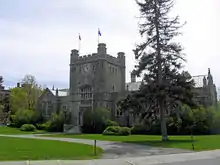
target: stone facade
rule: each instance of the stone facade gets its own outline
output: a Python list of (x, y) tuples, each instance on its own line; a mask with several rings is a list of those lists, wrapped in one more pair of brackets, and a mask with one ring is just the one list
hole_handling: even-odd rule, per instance
[[(98, 46), (97, 52), (91, 55), (83, 56), (79, 56), (78, 50), (72, 50), (70, 56), (70, 70), (69, 89), (62, 89), (51, 90), (47, 88), (43, 94), (40, 97), (38, 101), (38, 108), (42, 111), (44, 116), (47, 118), (54, 112), (57, 112), (62, 110), (71, 112), (72, 121), (70, 124), (76, 127), (80, 127), (83, 123), (82, 118), (83, 112), (87, 109), (94, 109), (98, 107), (104, 107), (110, 110), (112, 115), (112, 119), (117, 121), (122, 124), (126, 125), (128, 120), (126, 118), (124, 114), (117, 110), (116, 105), (117, 101), (125, 97), (130, 91), (134, 91), (139, 89), (141, 82), (136, 82), (136, 76), (131, 72), (131, 82), (126, 83), (125, 76), (126, 78), (125, 71), (126, 67), (125, 62), (125, 53), (119, 52), (116, 57), (110, 56), (107, 52), (106, 44), (100, 43)], [(202, 85), (197, 84), (199, 83), (195, 79), (196, 85), (196, 90), (199, 94), (198, 101), (207, 106), (217, 104), (217, 98), (216, 89), (209, 69), (208, 76), (203, 76), (204, 80)], [(199, 78), (201, 79), (201, 75)]]
[(199, 104), (200, 104), (206, 107), (211, 106), (215, 106), (213, 107), (217, 108), (217, 103), (218, 101), (217, 96), (217, 92), (216, 87), (213, 81), (213, 78), (210, 71), (210, 67), (208, 70), (208, 74), (206, 75), (193, 76), (193, 78), (195, 82), (195, 92), (197, 93), (197, 97), (196, 98)]

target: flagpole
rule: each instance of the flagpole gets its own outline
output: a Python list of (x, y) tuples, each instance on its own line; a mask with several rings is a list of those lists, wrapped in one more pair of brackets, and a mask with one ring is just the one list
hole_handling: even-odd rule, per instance
[(99, 45), (99, 28), (98, 30), (98, 41), (97, 39)]
[(81, 37), (79, 32), (78, 43), (78, 52), (80, 55), (81, 42)]

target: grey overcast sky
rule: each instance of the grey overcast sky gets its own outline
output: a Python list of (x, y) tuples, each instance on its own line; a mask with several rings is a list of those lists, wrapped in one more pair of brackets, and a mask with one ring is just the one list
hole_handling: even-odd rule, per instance
[[(81, 43), (81, 55), (96, 52), (97, 46), (97, 29), (100, 28), (102, 35), (100, 41), (107, 44), (109, 54), (116, 56), (117, 52), (122, 51), (126, 53), (127, 73), (127, 81), (130, 81), (129, 72), (133, 69), (134, 63), (134, 56), (132, 52), (134, 45), (139, 39), (138, 33), (137, 18), (139, 12), (134, 0), (37, 0), (0, 0), (0, 75), (4, 76), (6, 84), (14, 85), (26, 74), (31, 74), (35, 76), (40, 83), (49, 86), (54, 85), (57, 87), (68, 87), (69, 79), (69, 58), (70, 50), (78, 47), (78, 33), (81, 33), (82, 40)], [(178, 39), (184, 46), (188, 61), (185, 68), (193, 75), (200, 75), (207, 74), (207, 70), (210, 66), (216, 85), (220, 87), (220, 76), (218, 75), (220, 68), (220, 54), (219, 52), (220, 44), (219, 40), (220, 36), (219, 28), (220, 29), (220, 0), (176, 0), (176, 4), (173, 10), (173, 14), (179, 14), (182, 22), (187, 21), (187, 23), (182, 30), (183, 36)]]

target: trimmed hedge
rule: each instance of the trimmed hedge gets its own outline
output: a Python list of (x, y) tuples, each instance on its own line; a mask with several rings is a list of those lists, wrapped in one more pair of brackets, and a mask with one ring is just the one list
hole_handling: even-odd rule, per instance
[(36, 127), (32, 124), (25, 124), (21, 126), (20, 130), (23, 131), (28, 131), (32, 132), (36, 130)]
[(128, 136), (132, 133), (131, 132), (130, 128), (126, 127), (114, 126), (110, 126), (108, 127), (104, 130), (103, 135), (111, 135), (124, 136)]

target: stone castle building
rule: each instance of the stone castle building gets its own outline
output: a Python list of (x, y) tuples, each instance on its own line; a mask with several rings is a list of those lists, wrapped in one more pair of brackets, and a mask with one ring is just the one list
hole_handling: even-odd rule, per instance
[[(72, 126), (72, 131), (78, 132), (80, 127), (83, 123), (82, 118), (83, 112), (87, 109), (91, 110), (100, 107), (104, 107), (110, 110), (111, 112), (112, 119), (122, 124), (125, 124), (127, 120), (125, 116), (117, 109), (116, 105), (117, 101), (125, 97), (130, 91), (134, 91), (139, 89), (141, 82), (136, 82), (136, 78), (134, 74), (131, 73), (131, 82), (126, 83), (126, 72), (125, 53), (119, 52), (116, 57), (110, 56), (107, 52), (106, 44), (100, 43), (98, 46), (97, 52), (90, 55), (84, 56), (79, 56), (78, 50), (72, 50), (70, 56), (70, 70), (69, 89), (61, 89), (51, 90), (47, 88), (39, 98), (38, 103), (38, 110), (39, 108), (47, 119), (53, 112), (57, 112), (62, 110), (65, 112), (70, 112), (71, 114), (72, 122), (70, 123)], [(198, 100), (202, 102), (206, 105), (212, 105), (216, 104), (217, 100), (216, 95), (216, 89), (209, 69), (208, 76), (202, 76), (202, 84), (196, 83), (196, 89), (200, 94)], [(201, 79), (201, 75), (199, 78)]]

